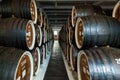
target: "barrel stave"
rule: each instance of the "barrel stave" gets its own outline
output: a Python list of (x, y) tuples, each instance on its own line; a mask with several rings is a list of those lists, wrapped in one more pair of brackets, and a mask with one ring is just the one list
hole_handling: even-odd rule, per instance
[(118, 62), (120, 57), (120, 49), (116, 48), (111, 48), (101, 47), (99, 48), (92, 48), (85, 50), (80, 51), (77, 58), (78, 58), (77, 61), (78, 76), (78, 80), (84, 80), (84, 78), (86, 78), (85, 80), (87, 79), (88, 80), (119, 80), (120, 78), (120, 73), (119, 69), (120, 67)]

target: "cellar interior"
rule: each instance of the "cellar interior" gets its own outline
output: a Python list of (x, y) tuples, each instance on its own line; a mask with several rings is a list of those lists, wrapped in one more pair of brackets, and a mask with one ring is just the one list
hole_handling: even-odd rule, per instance
[(120, 0), (0, 0), (0, 80), (120, 80)]

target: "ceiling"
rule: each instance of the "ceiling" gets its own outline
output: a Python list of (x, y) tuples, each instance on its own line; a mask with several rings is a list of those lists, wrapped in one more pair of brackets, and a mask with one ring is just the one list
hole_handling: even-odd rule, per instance
[(119, 0), (36, 0), (37, 2), (37, 4), (38, 8), (42, 8), (44, 12), (47, 16), (48, 21), (49, 19), (50, 26), (54, 28), (59, 29), (64, 25), (68, 18), (69, 17), (71, 16), (72, 6), (74, 5), (78, 6), (76, 5), (85, 4), (89, 4), (98, 5), (102, 7), (108, 15), (111, 15), (113, 9), (115, 5), (118, 1)]

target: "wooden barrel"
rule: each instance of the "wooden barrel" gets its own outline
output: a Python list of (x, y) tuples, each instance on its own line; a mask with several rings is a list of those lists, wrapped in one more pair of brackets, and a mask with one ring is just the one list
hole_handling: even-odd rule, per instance
[(67, 46), (68, 44), (62, 42), (61, 45), (62, 43), (62, 48), (65, 58), (67, 58)]
[(40, 48), (41, 56), (41, 62), (39, 63), (43, 64), (45, 59), (46, 59), (45, 46), (46, 45), (42, 45)]
[(32, 21), (30, 20), (20, 19), (12, 18), (8, 18), (6, 19), (0, 19), (0, 26), (1, 24), (0, 29), (0, 46), (15, 47), (21, 49), (26, 49), (24, 50), (28, 49), (32, 50), (34, 48), (35, 40), (35, 29)]
[(64, 35), (66, 35), (66, 43), (69, 44), (69, 32), (68, 32)]
[[(51, 29), (47, 30), (47, 43), (48, 41), (49, 43), (51, 34), (50, 30)], [(58, 38), (58, 35), (57, 36)]]
[(100, 48), (92, 48), (88, 50), (83, 50), (79, 52), (77, 62), (78, 78), (78, 80), (120, 80), (120, 49), (114, 48), (107, 48), (104, 47)]
[(68, 17), (66, 22), (65, 25), (65, 30), (68, 32), (69, 31), (69, 27), (71, 27), (70, 17)]
[(63, 38), (66, 38), (64, 39), (67, 45), (68, 43), (69, 45), (69, 26), (70, 28), (69, 23), (69, 17), (68, 20), (66, 22), (64, 27), (66, 28), (63, 28), (63, 33), (61, 33), (65, 35), (65, 37), (63, 37), (63, 35), (60, 36)]
[(33, 60), (32, 56), (30, 52), (26, 51), (19, 50), (14, 48), (0, 47), (0, 68), (1, 66), (0, 71), (0, 79), (3, 80), (33, 80)]
[(97, 46), (105, 46), (107, 45), (116, 47), (120, 47), (120, 22), (115, 19), (111, 17), (103, 16), (85, 16), (87, 17), (82, 17), (77, 19), (75, 30), (75, 38), (76, 44), (79, 49), (82, 48), (88, 48), (96, 45)]
[(0, 3), (0, 9), (1, 13), (0, 11), (1, 17), (5, 16), (3, 15), (12, 16), (12, 11), (11, 13), (12, 9), (7, 7), (12, 6), (10, 3), (9, 5), (10, 1), (10, 0), (9, 1), (5, 0), (2, 0)]
[(41, 30), (42, 34), (42, 45), (44, 42), (44, 28), (42, 26)]
[(67, 44), (66, 43), (59, 40), (59, 43), (61, 47), (63, 53), (66, 59), (67, 55)]
[[(66, 28), (63, 28), (63, 26), (59, 34), (59, 39), (60, 39), (66, 43), (67, 44), (69, 44), (69, 32), (70, 31), (66, 30)], [(65, 25), (64, 27), (66, 27)]]
[(50, 36), (49, 34), (49, 40), (53, 39), (52, 38), (52, 36), (53, 32), (52, 34), (53, 31), (51, 26), (49, 29)]
[(45, 27), (43, 27), (41, 28), (42, 32), (42, 43), (45, 44), (46, 40), (46, 38)]
[(43, 15), (42, 10), (37, 10), (38, 14), (37, 19), (37, 24), (40, 26), (38, 27), (42, 27), (43, 23)]
[[(68, 49), (67, 51), (68, 47), (67, 49), (68, 42), (67, 38), (68, 40), (68, 35), (67, 37), (68, 33), (66, 33), (66, 31), (64, 27), (63, 26), (59, 33), (59, 43), (63, 52), (65, 57), (67, 58)], [(65, 36), (65, 34), (66, 34), (66, 35)]]
[(44, 29), (44, 38), (45, 36), (44, 43), (48, 42), (47, 41), (47, 30)]
[(71, 27), (69, 29), (69, 44), (75, 46), (76, 48), (75, 37), (75, 28)]
[(51, 33), (50, 32), (50, 26), (47, 31), (47, 42), (51, 41), (50, 40)]
[(66, 56), (68, 63), (70, 60), (70, 45), (67, 44), (66, 52), (67, 56)]
[(50, 29), (51, 28), (50, 26), (47, 32), (48, 33), (47, 37), (47, 40), (50, 41), (51, 34)]
[(69, 44), (72, 45), (73, 44), (74, 34), (74, 29), (71, 27), (69, 27)]
[(45, 46), (45, 50), (46, 56), (49, 54), (48, 50), (48, 46), (46, 42)]
[(53, 42), (51, 41), (50, 40), (47, 44), (48, 50), (48, 55), (51, 51), (52, 53), (53, 46)]
[(1, 2), (1, 6), (2, 10), (1, 11), (3, 12), (0, 12), (1, 13), (3, 18), (11, 17), (13, 15), (16, 17), (27, 19), (29, 19), (33, 21), (35, 24), (37, 21), (37, 9), (35, 0), (4, 0)]
[(70, 62), (71, 68), (73, 71), (77, 71), (77, 58), (78, 52), (79, 50), (75, 47), (72, 45), (70, 47)]
[[(48, 28), (50, 29), (48, 35), (50, 33), (49, 37), (49, 41), (52, 40), (53, 40), (53, 36), (54, 36), (53, 32), (52, 27)], [(59, 39), (59, 36), (58, 37)]]
[(35, 49), (31, 51), (31, 53), (33, 57), (33, 61), (34, 67), (33, 68), (34, 72), (33, 73), (35, 77), (38, 73), (40, 68), (40, 64), (41, 58), (40, 60), (41, 53), (40, 55), (40, 50), (37, 46)]
[(46, 14), (44, 14), (43, 21), (43, 26), (46, 30), (47, 26), (47, 18)]
[(76, 23), (76, 19), (79, 17), (91, 15), (101, 15), (102, 14), (103, 16), (104, 13), (101, 7), (100, 6), (90, 5), (82, 5), (78, 6), (73, 6), (72, 9), (71, 18), (72, 22), (71, 20), (72, 24), (73, 28), (74, 27)]
[(42, 34), (41, 27), (38, 27), (38, 25), (35, 25), (36, 38), (36, 41), (35, 45), (40, 47), (42, 44)]
[(116, 18), (119, 22), (120, 20), (120, 1), (118, 1), (113, 10), (112, 17)]

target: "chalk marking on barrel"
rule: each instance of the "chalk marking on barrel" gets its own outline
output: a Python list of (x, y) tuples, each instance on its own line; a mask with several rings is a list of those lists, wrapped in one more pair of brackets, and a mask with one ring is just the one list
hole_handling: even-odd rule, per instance
[(25, 69), (22, 73), (22, 78), (24, 78), (26, 74), (26, 70)]
[(27, 36), (31, 36), (31, 32), (27, 32), (26, 34)]
[(118, 63), (116, 64), (120, 64), (120, 57), (119, 59), (115, 59), (115, 61)]
[(17, 79), (17, 80), (21, 80), (21, 79), (20, 75)]
[(25, 63), (26, 65), (26, 58), (21, 64), (22, 67)]

